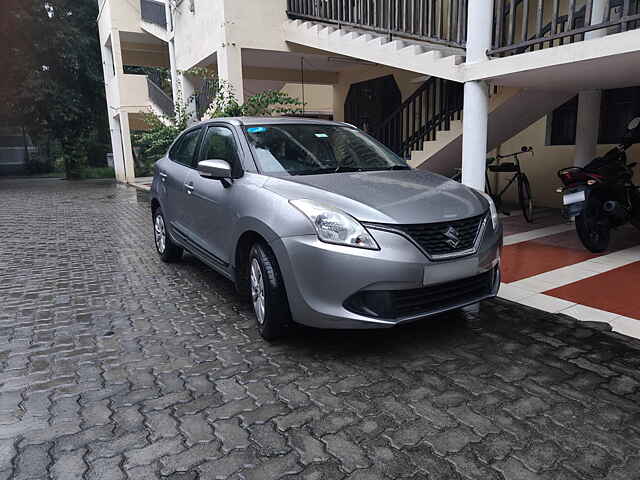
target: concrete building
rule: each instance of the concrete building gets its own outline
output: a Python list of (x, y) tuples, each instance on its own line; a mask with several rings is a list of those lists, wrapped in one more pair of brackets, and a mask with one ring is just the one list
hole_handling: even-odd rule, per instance
[(640, 114), (640, 0), (178, 0), (100, 0), (99, 23), (117, 179), (130, 183), (136, 178), (130, 132), (139, 127), (141, 111), (171, 111), (171, 99), (149, 78), (124, 72), (131, 66), (169, 67), (174, 89), (180, 79), (187, 96), (199, 88), (196, 80), (180, 73), (195, 67), (208, 67), (231, 84), (238, 98), (268, 89), (280, 89), (306, 99), (309, 114), (328, 116), (356, 124), (411, 161), (412, 166), (449, 175), (462, 165), (463, 182), (482, 189), (485, 181), (485, 157), (495, 151), (506, 153), (532, 144), (536, 157), (523, 159), (523, 168), (529, 176), (537, 205), (558, 206), (555, 171), (562, 167), (584, 163), (620, 138), (629, 119)]

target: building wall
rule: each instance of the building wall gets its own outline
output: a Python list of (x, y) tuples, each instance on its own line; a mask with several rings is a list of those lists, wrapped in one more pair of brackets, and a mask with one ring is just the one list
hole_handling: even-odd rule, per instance
[[(330, 85), (305, 85), (304, 89), (305, 111), (326, 115), (333, 115), (333, 87)], [(280, 90), (292, 97), (302, 101), (302, 84), (288, 83)]]
[(213, 62), (213, 55), (223, 43), (234, 43), (241, 48), (250, 48), (280, 51), (290, 51), (282, 36), (282, 26), (286, 18), (286, 0), (194, 0), (195, 13), (189, 12), (189, 1), (182, 2), (175, 14), (175, 38), (177, 65), (178, 70), (187, 70), (201, 63), (208, 64)]

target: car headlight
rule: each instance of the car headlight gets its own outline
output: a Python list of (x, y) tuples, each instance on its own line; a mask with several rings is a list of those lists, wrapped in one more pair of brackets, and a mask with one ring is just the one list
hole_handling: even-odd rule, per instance
[(499, 222), (499, 218), (497, 210), (494, 202), (491, 196), (487, 194), (484, 192), (478, 191), (488, 202), (489, 203), (492, 225), (494, 230), (498, 229)]
[(319, 240), (328, 243), (374, 250), (379, 250), (377, 243), (365, 228), (355, 219), (341, 210), (323, 205), (310, 200), (302, 199), (298, 200), (291, 200), (290, 203), (300, 211), (310, 220), (316, 231)]

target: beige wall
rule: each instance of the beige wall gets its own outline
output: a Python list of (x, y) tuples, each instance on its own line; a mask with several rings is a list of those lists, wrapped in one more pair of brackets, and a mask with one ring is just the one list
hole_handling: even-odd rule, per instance
[(98, 22), (102, 24), (109, 22), (110, 26), (107, 30), (113, 28), (124, 31), (130, 32), (143, 33), (140, 27), (141, 12), (140, 11), (140, 0), (105, 0), (100, 6)]
[(290, 51), (283, 39), (282, 25), (286, 19), (286, 0), (194, 0), (195, 14), (190, 12), (188, 6), (189, 2), (183, 2), (174, 15), (176, 35), (175, 40), (178, 69), (187, 70), (203, 62), (212, 63), (212, 56), (224, 42), (235, 44), (242, 48), (251, 48), (281, 51)]
[(129, 65), (153, 67), (163, 67), (168, 68), (170, 65), (168, 48), (149, 45), (148, 46), (122, 42), (122, 57), (124, 65)]
[[(333, 115), (333, 87), (330, 85), (312, 85), (306, 84), (304, 88), (305, 111), (310, 112), (328, 115)], [(302, 85), (291, 83), (285, 85), (281, 91), (289, 95), (302, 101)]]
[[(529, 177), (536, 205), (557, 208), (562, 207), (561, 196), (555, 190), (562, 185), (557, 175), (557, 171), (562, 168), (571, 166), (574, 160), (575, 146), (552, 146), (546, 145), (546, 137), (548, 116), (545, 116), (530, 127), (502, 144), (500, 148), (500, 153), (505, 154), (517, 151), (524, 145), (533, 146), (535, 155), (532, 159), (529, 154), (520, 156), (522, 169)], [(636, 145), (628, 150), (628, 156), (631, 161), (640, 160), (640, 145)], [(614, 145), (598, 145), (598, 155), (602, 155)], [(515, 202), (516, 196), (516, 190), (513, 186), (510, 195), (505, 195), (505, 199)], [(509, 178), (509, 174), (500, 174), (502, 185)], [(636, 180), (640, 182), (640, 171), (636, 170)], [(493, 184), (494, 178), (490, 177)]]

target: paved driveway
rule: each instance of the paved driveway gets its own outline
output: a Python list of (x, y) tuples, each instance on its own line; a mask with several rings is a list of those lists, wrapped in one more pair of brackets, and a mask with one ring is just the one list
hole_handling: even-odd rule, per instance
[(640, 350), (634, 341), (578, 324), (568, 318), (541, 313), (501, 301), (486, 302), (481, 308), (390, 331), (350, 333), (301, 330), (290, 339), (271, 345), (258, 338), (249, 306), (235, 295), (231, 284), (192, 258), (171, 266), (160, 263), (153, 249), (148, 204), (130, 188), (104, 183), (70, 183), (58, 180), (25, 182), (0, 181), (0, 478), (171, 479), (398, 479), (504, 478), (509, 479), (640, 478)]

